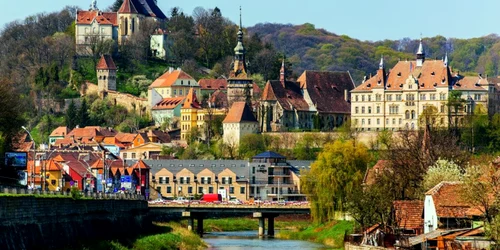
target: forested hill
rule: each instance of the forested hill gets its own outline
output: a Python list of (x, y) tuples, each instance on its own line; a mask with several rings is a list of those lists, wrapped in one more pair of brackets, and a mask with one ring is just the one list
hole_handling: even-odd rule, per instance
[[(385, 58), (386, 67), (390, 68), (399, 60), (414, 59), (420, 41), (406, 38), (400, 40), (368, 41), (362, 41), (343, 35), (338, 35), (321, 29), (317, 29), (311, 24), (298, 25), (265, 23), (256, 25), (248, 28), (250, 35), (259, 34), (263, 41), (271, 43), (277, 50), (286, 54), (289, 60), (293, 65), (294, 72), (299, 74), (304, 70), (349, 70), (358, 85), (365, 75), (373, 74), (377, 70), (381, 55)], [(448, 51), (450, 64), (454, 69), (472, 74), (481, 73), (496, 77), (499, 73), (500, 37), (496, 35), (490, 35), (485, 37), (465, 39), (446, 38), (442, 36), (423, 38), (424, 46), (427, 58), (442, 59)]]

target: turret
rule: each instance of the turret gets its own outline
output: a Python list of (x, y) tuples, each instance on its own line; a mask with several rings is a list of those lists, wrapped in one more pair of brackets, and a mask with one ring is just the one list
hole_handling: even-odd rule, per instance
[(422, 39), (420, 39), (420, 42), (418, 50), (416, 56), (417, 54), (417, 58), (416, 65), (417, 67), (421, 67), (423, 64), (425, 60), (425, 52), (423, 48)]

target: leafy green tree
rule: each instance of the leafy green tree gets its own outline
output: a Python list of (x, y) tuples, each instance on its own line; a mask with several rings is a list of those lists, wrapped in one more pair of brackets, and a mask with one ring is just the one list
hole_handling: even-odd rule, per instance
[(73, 129), (78, 123), (78, 118), (77, 109), (75, 104), (73, 100), (72, 99), (66, 111), (65, 119), (65, 123), (68, 128), (69, 129)]
[(250, 158), (267, 150), (269, 145), (271, 145), (270, 139), (271, 139), (269, 136), (261, 134), (250, 134), (243, 136), (240, 141), (239, 148), (238, 150), (240, 158), (245, 159), (250, 159)]
[(333, 220), (336, 211), (343, 211), (346, 209), (347, 199), (349, 195), (357, 186), (361, 185), (363, 174), (370, 157), (367, 148), (361, 144), (355, 145), (354, 141), (350, 140), (345, 141), (337, 140), (333, 142), (326, 144), (323, 149), (319, 154), (316, 161), (312, 165), (310, 171), (302, 173), (301, 182), (302, 190), (307, 194), (311, 204), (311, 214), (315, 222), (324, 222)]
[(300, 138), (300, 139), (295, 145), (293, 149), (293, 153), (294, 157), (298, 160), (314, 160), (316, 155), (315, 141), (319, 140), (311, 135), (307, 134)]
[(115, 0), (113, 4), (109, 7), (109, 10), (112, 12), (118, 12), (118, 11), (123, 3), (123, 0)]

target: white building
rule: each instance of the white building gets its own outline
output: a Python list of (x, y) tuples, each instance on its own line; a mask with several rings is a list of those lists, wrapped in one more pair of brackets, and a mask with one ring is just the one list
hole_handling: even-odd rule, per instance
[(234, 102), (229, 111), (226, 117), (223, 122), (223, 129), (224, 133), (223, 140), (225, 144), (236, 147), (239, 145), (241, 138), (247, 134), (258, 133), (259, 129), (258, 122), (252, 112), (250, 107), (244, 102)]

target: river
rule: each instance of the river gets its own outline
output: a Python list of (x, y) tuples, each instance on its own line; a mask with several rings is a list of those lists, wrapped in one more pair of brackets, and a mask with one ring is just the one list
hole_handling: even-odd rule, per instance
[(274, 238), (259, 238), (257, 235), (257, 231), (240, 231), (236, 232), (216, 232), (204, 234), (203, 239), (206, 243), (210, 245), (209, 249), (226, 250), (268, 249), (277, 250), (286, 249), (284, 250), (299, 249), (303, 250), (322, 249), (330, 249), (327, 247), (320, 244), (296, 240), (286, 240)]

